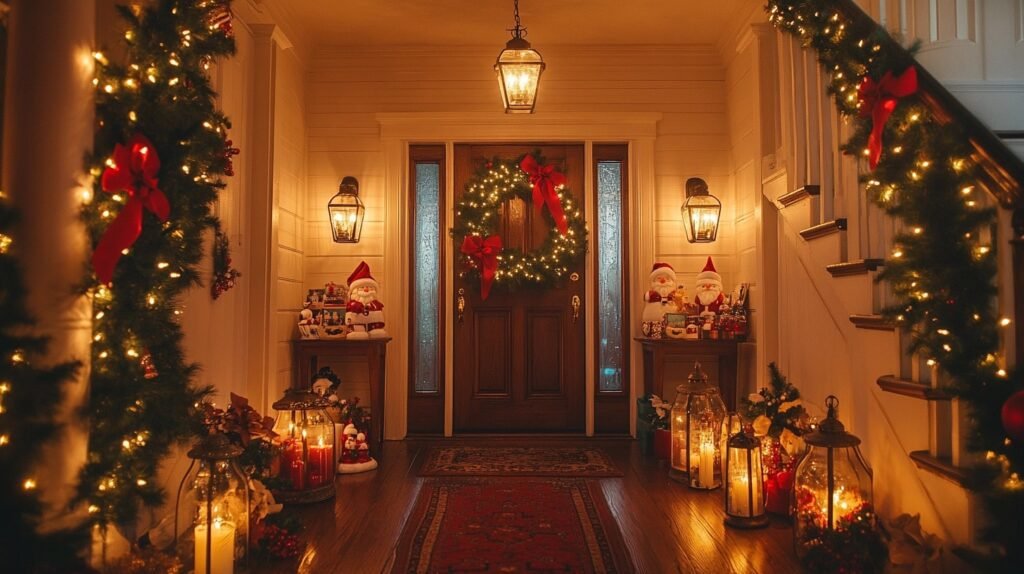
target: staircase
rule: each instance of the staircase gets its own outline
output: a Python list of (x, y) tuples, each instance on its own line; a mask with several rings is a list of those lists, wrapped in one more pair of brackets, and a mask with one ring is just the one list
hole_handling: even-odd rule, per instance
[[(764, 193), (777, 207), (780, 365), (811, 403), (821, 403), (828, 393), (840, 398), (840, 417), (863, 441), (864, 454), (874, 468), (875, 503), (883, 517), (920, 512), (924, 529), (953, 544), (974, 545), (981, 515), (978, 500), (965, 485), (966, 470), (978, 456), (966, 450), (968, 419), (960, 402), (942, 389), (944, 376), (930, 360), (909, 353), (909, 338), (879, 313), (893, 300), (885, 285), (874, 280), (892, 254), (892, 238), (899, 224), (868, 201), (857, 177), (867, 169), (854, 157), (843, 155), (838, 146), (851, 135), (824, 90), (829, 81), (813, 56), (789, 36), (779, 36), (779, 77), (782, 95), (783, 162), (764, 182)], [(1020, 194), (1024, 178), (1024, 132), (1004, 132), (996, 136), (928, 74), (921, 85), (934, 107), (970, 127), (971, 139), (984, 170), (988, 194), (978, 194), (981, 204), (1001, 208), (998, 228), (991, 231), (994, 245), (1017, 247), (1001, 249), (999, 306), (1004, 316), (1014, 316), (1014, 290), (1021, 291), (1020, 272), (1014, 273), (1014, 252), (1021, 258), (1013, 214), (1023, 222)], [(1009, 337), (1004, 355), (1013, 361), (1015, 338)]]

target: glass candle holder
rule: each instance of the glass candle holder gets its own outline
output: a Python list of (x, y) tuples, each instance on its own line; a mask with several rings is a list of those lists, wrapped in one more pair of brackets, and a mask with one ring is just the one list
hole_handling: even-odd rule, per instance
[(337, 468), (335, 462), (335, 425), (326, 410), (330, 402), (313, 392), (305, 390), (289, 389), (282, 399), (273, 404), (273, 409), (278, 412), (274, 430), (281, 438), (280, 469), (273, 492), (278, 502), (308, 503), (330, 499), (336, 495), (334, 479)]
[(726, 416), (726, 410), (717, 387), (710, 384), (699, 363), (695, 363), (695, 370), (688, 378), (687, 384), (677, 386), (677, 393), (671, 414), (672, 447), (670, 476), (674, 479), (687, 482), (693, 489), (713, 489), (721, 486), (721, 463), (723, 443), (722, 436), (723, 423)]

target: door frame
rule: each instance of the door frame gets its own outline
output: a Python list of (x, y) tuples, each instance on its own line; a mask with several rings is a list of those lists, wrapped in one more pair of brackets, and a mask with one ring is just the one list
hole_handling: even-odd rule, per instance
[[(624, 270), (631, 283), (631, 293), (642, 293), (646, 288), (646, 275), (637, 271), (654, 258), (655, 171), (654, 166), (654, 144), (661, 112), (568, 112), (510, 116), (495, 112), (410, 112), (377, 114), (384, 159), (384, 264), (381, 296), (387, 307), (389, 328), (393, 336), (387, 356), (384, 410), (386, 439), (399, 440), (406, 436), (408, 395), (409, 333), (410, 217), (408, 180), (409, 144), (443, 144), (445, 148), (445, 197), (450, 200), (454, 184), (454, 143), (515, 143), (548, 142), (583, 143), (585, 147), (585, 190), (593, 190), (593, 144), (614, 142), (629, 144), (629, 228), (632, 234), (629, 245), (629, 269)], [(594, 375), (594, 341), (595, 301), (588, 296), (584, 315), (587, 326), (586, 357), (586, 436), (594, 435), (595, 380)], [(452, 346), (454, 322), (454, 305), (448, 302), (444, 322), (445, 371), (443, 378), (445, 400), (444, 436), (452, 436), (453, 406)], [(630, 342), (630, 406), (642, 390), (642, 363), (639, 359), (639, 345)], [(448, 239), (444, 246), (444, 293), (452, 294), (453, 265), (456, 259), (454, 241)], [(586, 293), (594, 292), (596, 278), (591, 256), (586, 261)], [(594, 201), (585, 201), (585, 217), (589, 226), (594, 220)], [(630, 316), (639, 317), (640, 302), (632, 296)], [(445, 212), (445, 230), (454, 225), (451, 209)], [(635, 429), (635, 411), (631, 409), (629, 429)]]

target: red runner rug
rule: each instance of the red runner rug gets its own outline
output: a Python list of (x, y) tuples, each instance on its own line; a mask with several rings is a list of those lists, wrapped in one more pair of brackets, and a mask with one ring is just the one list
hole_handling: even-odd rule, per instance
[(398, 543), (392, 574), (423, 574), (461, 572), (541, 573), (630, 573), (634, 571), (622, 538), (597, 481), (566, 478), (467, 478), (463, 479), (429, 479), (424, 483)]
[(605, 452), (594, 448), (538, 447), (475, 447), (453, 446), (433, 448), (428, 454), (418, 473), (422, 476), (519, 476), (613, 477), (622, 475)]

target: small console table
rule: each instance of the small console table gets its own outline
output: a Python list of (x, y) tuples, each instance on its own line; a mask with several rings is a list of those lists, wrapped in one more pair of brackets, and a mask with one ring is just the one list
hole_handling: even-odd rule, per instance
[(373, 455), (380, 458), (384, 432), (384, 395), (386, 347), (391, 337), (371, 339), (305, 339), (293, 340), (293, 354), (294, 370), (296, 378), (293, 382), (294, 388), (308, 388), (311, 383), (311, 377), (319, 371), (321, 362), (327, 362), (332, 358), (362, 357), (367, 364), (369, 377), (371, 414), (369, 439)]
[(735, 411), (737, 398), (737, 339), (719, 339), (688, 340), (667, 338), (659, 339), (652, 339), (641, 337), (636, 337), (642, 348), (644, 390), (646, 394), (663, 392), (666, 359), (678, 357), (713, 356), (717, 357), (718, 373), (718, 384), (722, 398), (728, 410)]

